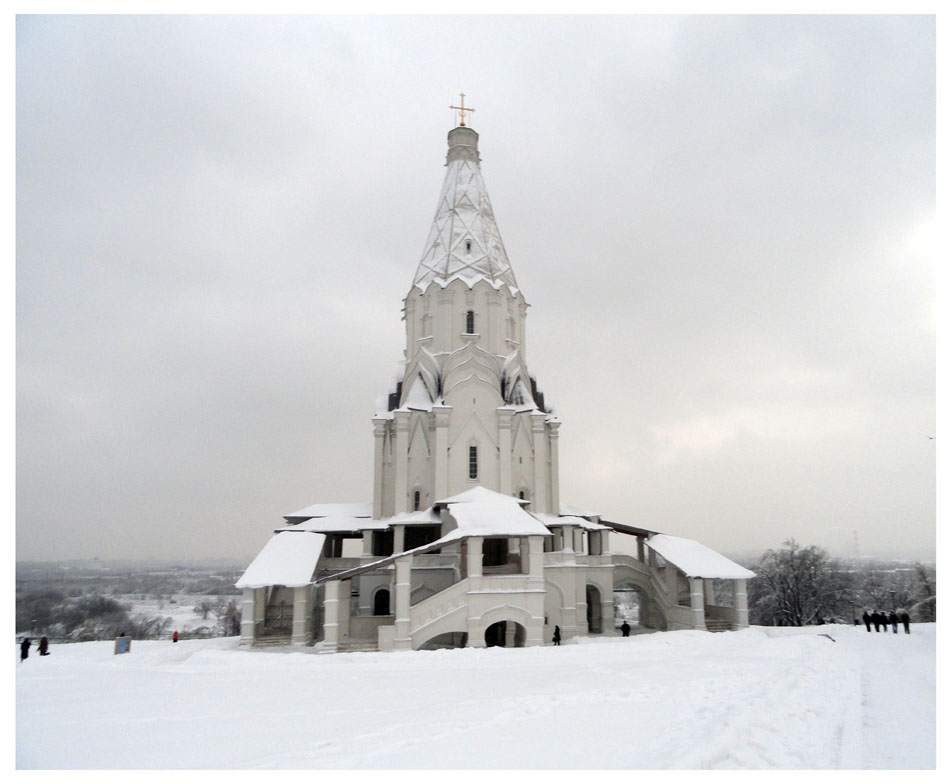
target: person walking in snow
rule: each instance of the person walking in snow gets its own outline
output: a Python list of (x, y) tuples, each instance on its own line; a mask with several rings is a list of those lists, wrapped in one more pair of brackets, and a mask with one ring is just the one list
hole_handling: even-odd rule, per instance
[(871, 631), (871, 618), (866, 609), (863, 614), (862, 619), (866, 627), (868, 633)]
[(27, 659), (29, 654), (29, 650), (31, 643), (30, 638), (25, 637), (21, 643), (20, 647), (21, 655), (20, 657), (21, 661)]
[(872, 622), (875, 628), (875, 632), (879, 632), (881, 623), (881, 615), (879, 611), (875, 610), (871, 617)]
[(179, 639), (179, 635), (177, 630), (175, 631), (174, 631), (172, 639), (173, 643), (177, 643)]
[(553, 643), (555, 646), (559, 646), (561, 641), (561, 634), (559, 626), (556, 625), (554, 630), (553, 639)]
[(896, 634), (898, 633), (898, 618), (895, 612), (892, 610), (888, 616), (887, 621), (891, 624), (893, 633)]
[(905, 609), (900, 615), (900, 620), (904, 627), (905, 634), (910, 634), (909, 623), (910, 625), (910, 619), (909, 615)]
[(49, 646), (48, 637), (42, 637), (38, 646), (39, 655), (44, 656), (49, 655)]
[(621, 626), (622, 636), (625, 637), (629, 637), (630, 627), (626, 620), (625, 620)]

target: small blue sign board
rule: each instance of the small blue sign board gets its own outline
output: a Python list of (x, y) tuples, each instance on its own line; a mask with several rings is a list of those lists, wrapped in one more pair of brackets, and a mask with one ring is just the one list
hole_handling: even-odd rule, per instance
[(129, 653), (131, 648), (131, 639), (127, 637), (119, 637), (115, 639), (114, 654), (120, 654)]

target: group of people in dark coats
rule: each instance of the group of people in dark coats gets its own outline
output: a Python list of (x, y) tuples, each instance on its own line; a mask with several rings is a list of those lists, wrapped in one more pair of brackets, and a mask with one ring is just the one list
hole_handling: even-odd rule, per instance
[[(30, 637), (25, 637), (20, 644), (20, 659), (22, 661), (28, 658), (30, 648), (32, 643)], [(41, 639), (37, 647), (40, 655), (45, 656), (49, 654), (49, 643), (47, 637), (43, 636)]]
[(879, 632), (883, 629), (886, 633), (889, 624), (892, 628), (893, 633), (898, 633), (898, 623), (903, 624), (905, 633), (910, 634), (910, 618), (906, 610), (902, 610), (899, 616), (893, 609), (889, 614), (883, 611), (874, 610), (872, 613), (866, 610), (863, 615), (862, 619), (869, 633), (873, 624), (875, 632)]

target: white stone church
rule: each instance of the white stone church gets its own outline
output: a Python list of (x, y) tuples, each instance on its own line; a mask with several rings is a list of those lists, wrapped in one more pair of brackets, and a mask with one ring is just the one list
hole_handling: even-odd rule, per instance
[(477, 132), (466, 126), (463, 112), (460, 125), (449, 132), (446, 171), (435, 217), (404, 306), (406, 349), (399, 382), (378, 400), (373, 421), (375, 452), (372, 503), (318, 503), (287, 515), (236, 585), (243, 590), (241, 638), (242, 645), (317, 645), (322, 652), (403, 650), (438, 647), (533, 646), (552, 643), (556, 627), (565, 643), (580, 635), (615, 635), (625, 619), (635, 631), (689, 629), (728, 630), (747, 626), (746, 580), (755, 574), (697, 542), (607, 520), (561, 502), (559, 490), (558, 419), (552, 412), (526, 362), (526, 302), (504, 248), (481, 174)]

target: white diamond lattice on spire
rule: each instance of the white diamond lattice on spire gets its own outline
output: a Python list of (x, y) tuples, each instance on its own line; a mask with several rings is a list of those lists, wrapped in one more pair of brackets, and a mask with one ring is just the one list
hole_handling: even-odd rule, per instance
[[(477, 135), (470, 129), (457, 129), (451, 133), (447, 169), (433, 224), (413, 284), (423, 290), (434, 281), (443, 286), (458, 278), (470, 286), (482, 279), (497, 289), (505, 284), (514, 295), (518, 287), (503, 244), (479, 167), (477, 148)], [(474, 146), (453, 143), (453, 134), (461, 130), (471, 135), (465, 141), (475, 140)]]

